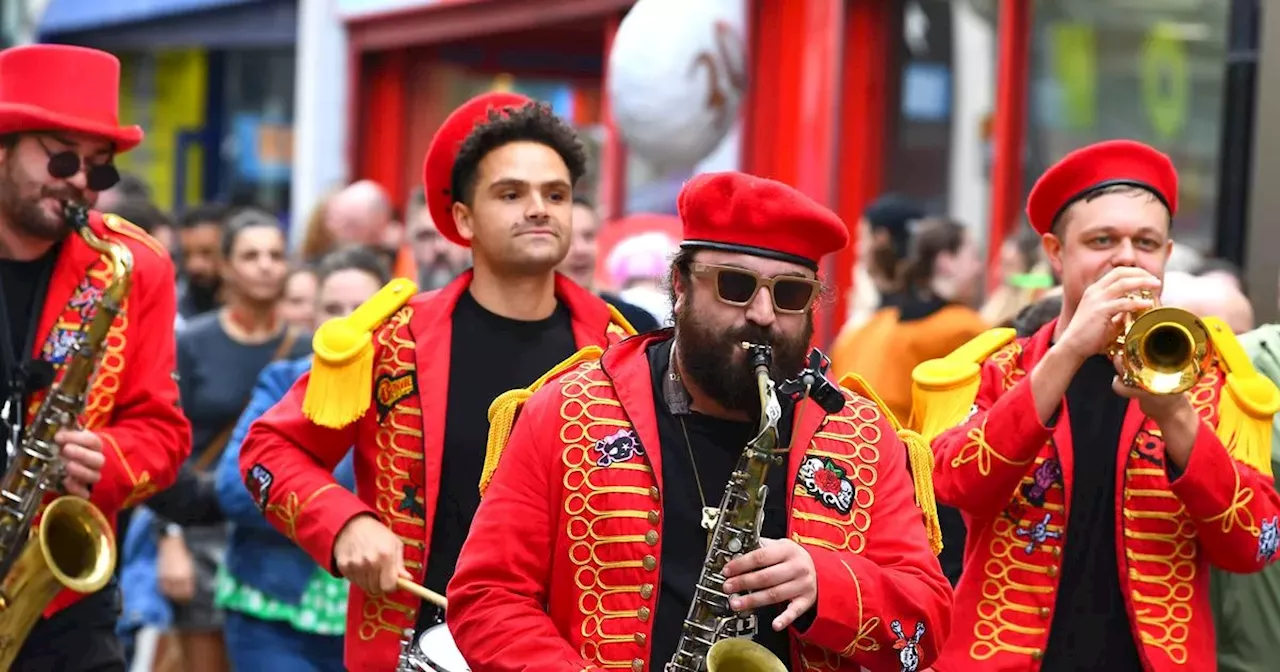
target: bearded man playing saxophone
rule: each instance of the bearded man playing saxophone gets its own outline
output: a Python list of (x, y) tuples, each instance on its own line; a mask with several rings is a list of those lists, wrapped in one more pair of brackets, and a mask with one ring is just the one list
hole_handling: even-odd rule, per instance
[[(1240, 573), (1257, 571), (1276, 558), (1280, 499), (1272, 487), (1269, 428), (1279, 400), (1275, 386), (1258, 375), (1225, 324), (1178, 311), (1163, 312), (1151, 330), (1126, 325), (1153, 306), (1171, 248), (1171, 221), (1177, 210), (1177, 175), (1170, 158), (1138, 142), (1109, 140), (1071, 153), (1042, 176), (1029, 197), (1027, 212), (1064, 287), (1061, 315), (1030, 337), (1014, 341), (1010, 330), (992, 330), (949, 356), (917, 367), (914, 424), (928, 437), (945, 428), (933, 442), (937, 499), (962, 510), (970, 532), (964, 571), (958, 586), (955, 627), (935, 668), (942, 671), (1163, 671), (1215, 668), (1215, 642), (1209, 598), (1209, 564)], [(1129, 346), (1121, 356), (1114, 347), (1121, 336)]]
[(729, 608), (739, 613), (757, 612), (759, 644), (791, 670), (921, 670), (933, 660), (948, 631), (951, 593), (925, 529), (936, 532), (926, 446), (913, 484), (906, 448), (878, 403), (827, 381), (810, 350), (820, 259), (848, 244), (847, 226), (833, 213), (787, 185), (739, 173), (698, 175), (683, 187), (678, 203), (686, 239), (672, 266), (675, 328), (634, 337), (600, 352), (583, 352), (535, 385), (508, 438), (495, 421), (489, 449), (501, 451), (501, 462), (485, 493), (449, 588), (448, 627), (473, 672), (597, 670), (629, 665), (632, 670), (661, 670), (676, 655), (707, 554), (708, 532), (736, 463), (761, 426), (761, 389), (742, 342), (772, 347), (771, 379), (779, 384), (807, 369), (816, 373), (809, 397), (781, 395), (777, 445), (794, 447), (762, 479), (768, 487), (759, 549), (748, 547), (726, 566), (715, 590), (730, 594)]

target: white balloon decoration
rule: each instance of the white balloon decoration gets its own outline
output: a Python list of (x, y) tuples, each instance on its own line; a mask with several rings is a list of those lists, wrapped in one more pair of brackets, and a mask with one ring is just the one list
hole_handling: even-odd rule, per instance
[(661, 172), (678, 169), (690, 169), (713, 152), (737, 120), (747, 81), (746, 42), (743, 0), (638, 0), (619, 26), (610, 54), (608, 90), (615, 124), (630, 150)]

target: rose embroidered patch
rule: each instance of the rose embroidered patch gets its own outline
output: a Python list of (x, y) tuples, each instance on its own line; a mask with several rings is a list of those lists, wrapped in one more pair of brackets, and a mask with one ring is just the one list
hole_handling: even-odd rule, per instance
[(1278, 532), (1278, 524), (1280, 524), (1280, 515), (1269, 520), (1263, 520), (1261, 527), (1259, 538), (1257, 556), (1257, 560), (1263, 562), (1271, 562), (1280, 547), (1280, 532)]
[(626, 462), (637, 456), (645, 454), (634, 431), (628, 428), (623, 428), (596, 442), (593, 448), (595, 452), (599, 454), (597, 465), (601, 467), (608, 467), (614, 464)]
[(844, 514), (851, 512), (854, 496), (854, 487), (845, 470), (829, 458), (808, 457), (799, 469), (797, 478), (808, 494), (815, 498), (823, 505)]
[(260, 464), (254, 464), (247, 473), (246, 480), (246, 486), (257, 504), (259, 509), (265, 511), (269, 501), (271, 487), (274, 480), (273, 474), (264, 466)]

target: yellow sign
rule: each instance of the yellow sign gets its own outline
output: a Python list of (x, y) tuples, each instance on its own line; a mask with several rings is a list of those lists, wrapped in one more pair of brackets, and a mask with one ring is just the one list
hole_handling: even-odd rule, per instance
[(1051, 34), (1054, 74), (1063, 92), (1063, 123), (1068, 129), (1084, 130), (1091, 129), (1095, 126), (1097, 76), (1095, 34), (1092, 25), (1062, 22), (1053, 24)]
[(1174, 140), (1181, 134), (1186, 125), (1190, 102), (1190, 82), (1185, 44), (1173, 27), (1162, 22), (1154, 25), (1150, 30), (1143, 48), (1141, 73), (1143, 101), (1149, 119), (1159, 139), (1165, 141)]
[(136, 174), (151, 188), (155, 205), (168, 212), (175, 208), (177, 168), (179, 159), (185, 163), (185, 182), (182, 193), (187, 205), (198, 204), (202, 199), (202, 149), (198, 146), (187, 147), (182, 157), (178, 156), (179, 134), (201, 130), (205, 123), (207, 64), (205, 51), (197, 49), (180, 49), (146, 53), (122, 54), (120, 105), (123, 123), (142, 125), (146, 138), (138, 148), (119, 157), (118, 162), (122, 171)]

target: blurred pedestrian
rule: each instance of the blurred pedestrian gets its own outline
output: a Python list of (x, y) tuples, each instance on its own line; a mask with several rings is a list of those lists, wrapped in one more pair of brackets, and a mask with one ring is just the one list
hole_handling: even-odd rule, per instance
[(220, 291), (224, 264), (223, 247), (228, 209), (216, 204), (207, 204), (195, 208), (183, 214), (179, 221), (178, 241), (180, 250), (179, 313), (186, 319), (214, 310), (221, 305)]
[(411, 194), (407, 225), (409, 241), (418, 273), (418, 285), (420, 290), (425, 291), (441, 288), (453, 281), (471, 265), (469, 248), (453, 242), (444, 237), (436, 226), (426, 205), (425, 195), (421, 187), (416, 187)]
[[(599, 251), (597, 242), (601, 223), (599, 217), (590, 201), (582, 196), (575, 196), (572, 211), (572, 242), (568, 253), (558, 270), (583, 287), (595, 293), (618, 310), (637, 332), (642, 333), (659, 328), (659, 319), (649, 311), (612, 292), (602, 292), (596, 286), (596, 276)], [(614, 285), (613, 289), (620, 290), (624, 288)]]

